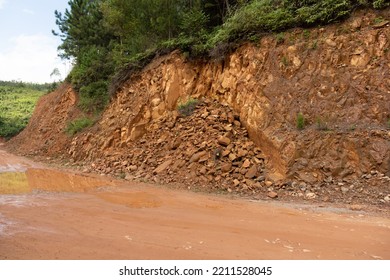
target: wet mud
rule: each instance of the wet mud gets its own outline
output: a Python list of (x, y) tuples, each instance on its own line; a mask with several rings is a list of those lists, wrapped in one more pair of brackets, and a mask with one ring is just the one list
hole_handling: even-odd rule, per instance
[(165, 187), (140, 183), (116, 181), (102, 177), (49, 169), (0, 150), (0, 259), (390, 259), (390, 218), (385, 216), (375, 216), (371, 213), (333, 208), (319, 208), (314, 205), (281, 204), (258, 201), (248, 201), (186, 191), (170, 190)]

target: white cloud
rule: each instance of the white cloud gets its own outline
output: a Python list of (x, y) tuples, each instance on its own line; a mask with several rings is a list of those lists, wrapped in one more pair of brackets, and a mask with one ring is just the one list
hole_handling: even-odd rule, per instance
[(6, 2), (6, 0), (0, 0), (0, 8), (1, 10)]
[(59, 68), (63, 79), (65, 75), (66, 67), (57, 56), (57, 41), (52, 37), (44, 35), (21, 35), (11, 39), (12, 48), (6, 51), (0, 51), (0, 80), (21, 80), (27, 82), (35, 82), (42, 83), (51, 81), (50, 75), (54, 68)]
[(23, 9), (23, 11), (22, 9), (23, 13), (30, 14), (30, 15), (34, 15), (36, 13), (32, 10), (28, 9)]

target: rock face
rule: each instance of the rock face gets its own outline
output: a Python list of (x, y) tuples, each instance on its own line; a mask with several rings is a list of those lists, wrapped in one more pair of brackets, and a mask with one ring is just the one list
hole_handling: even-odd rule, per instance
[[(222, 61), (187, 61), (178, 51), (155, 60), (138, 74), (133, 76), (120, 87), (93, 132), (87, 132), (77, 135), (69, 146), (63, 146), (74, 160), (93, 164), (93, 169), (103, 173), (112, 172), (131, 173), (134, 177), (153, 178), (158, 181), (200, 183), (226, 188), (242, 188), (251, 189), (263, 187), (265, 180), (279, 184), (290, 181), (300, 181), (314, 185), (318, 182), (341, 180), (355, 180), (375, 169), (383, 175), (390, 175), (390, 137), (388, 123), (390, 119), (390, 29), (388, 24), (377, 26), (374, 19), (379, 16), (370, 12), (362, 13), (343, 24), (305, 31), (297, 29), (285, 34), (284, 43), (280, 43), (274, 36), (263, 37), (257, 44), (244, 45)], [(176, 105), (184, 103), (190, 96), (201, 101), (192, 115), (188, 117), (179, 116)], [(303, 129), (297, 129), (297, 115), (303, 115)], [(390, 13), (388, 8), (381, 16), (388, 19)], [(65, 109), (56, 114), (67, 114)], [(314, 192), (306, 197), (315, 198)], [(34, 118), (31, 122), (40, 122)]]

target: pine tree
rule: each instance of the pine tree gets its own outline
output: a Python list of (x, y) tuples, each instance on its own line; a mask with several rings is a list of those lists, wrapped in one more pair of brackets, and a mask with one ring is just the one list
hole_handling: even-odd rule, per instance
[(104, 47), (108, 46), (112, 36), (102, 24), (103, 15), (100, 10), (100, 0), (71, 0), (68, 2), (70, 9), (65, 10), (64, 14), (56, 10), (55, 12), (56, 22), (60, 32), (58, 33), (53, 30), (52, 33), (62, 39), (62, 43), (59, 47), (59, 50), (62, 51), (61, 56), (65, 58), (75, 58), (79, 57), (81, 52), (83, 49), (92, 45), (97, 46)]

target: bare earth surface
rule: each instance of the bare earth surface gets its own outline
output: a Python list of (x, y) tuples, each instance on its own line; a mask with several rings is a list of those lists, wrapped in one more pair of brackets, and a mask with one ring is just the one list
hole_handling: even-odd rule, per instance
[(171, 190), (162, 186), (116, 181), (102, 177), (96, 177), (53, 170), (4, 151), (0, 148), (0, 259), (390, 259), (390, 218), (385, 215), (377, 216), (373, 213), (351, 211), (339, 208), (320, 208), (314, 205), (281, 204), (229, 199), (225, 197), (201, 194), (180, 190)]

